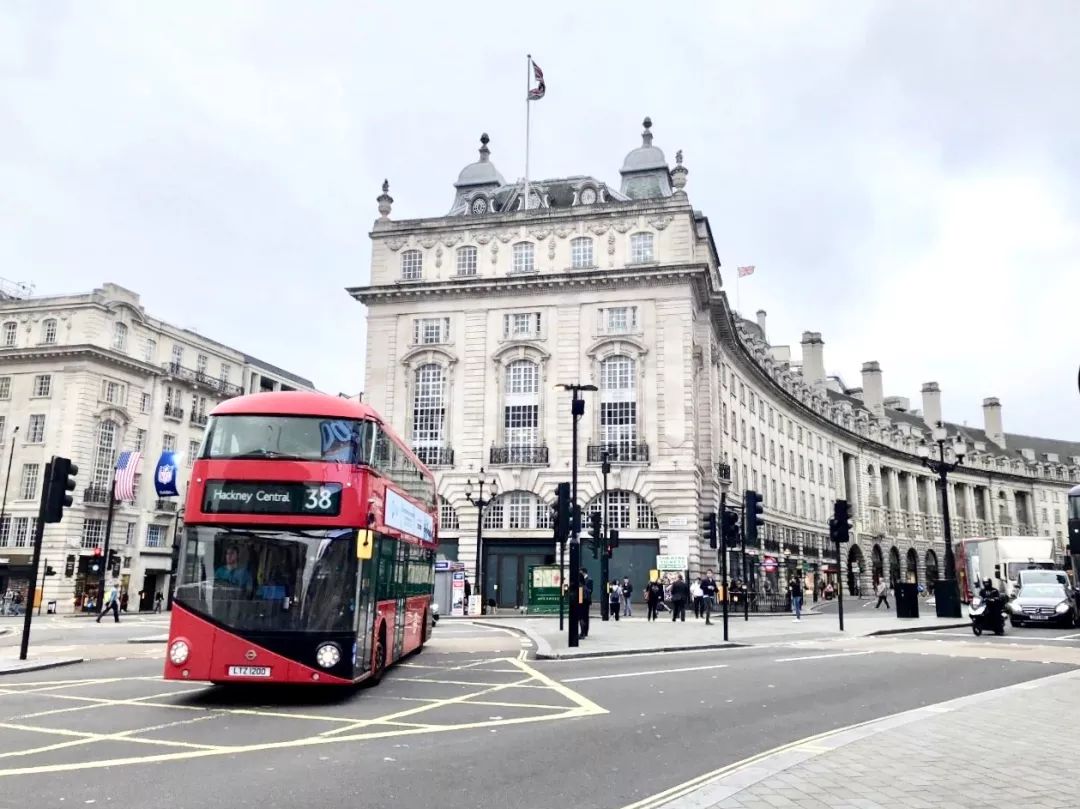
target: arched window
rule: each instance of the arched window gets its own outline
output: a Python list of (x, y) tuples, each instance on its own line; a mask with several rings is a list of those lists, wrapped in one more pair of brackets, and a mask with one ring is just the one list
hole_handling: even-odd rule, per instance
[(648, 459), (641, 456), (645, 449), (638, 444), (636, 398), (636, 363), (632, 358), (624, 355), (614, 355), (603, 360), (600, 365), (600, 454), (607, 452), (609, 460), (617, 462), (630, 462)]
[(418, 280), (422, 280), (422, 255), (420, 251), (415, 249), (404, 251), (401, 256), (401, 279), (407, 281)]
[(536, 463), (535, 451), (539, 444), (540, 369), (532, 360), (523, 359), (511, 362), (506, 368), (504, 400), (504, 434), (508, 463)]
[(530, 242), (520, 242), (513, 245), (513, 255), (512, 272), (517, 273), (529, 273), (534, 272), (535, 268), (534, 259), (534, 245)]
[(458, 275), (465, 276), (475, 276), (477, 273), (477, 247), (468, 245), (458, 248), (456, 255), (456, 271)]
[(455, 531), (459, 530), (459, 518), (456, 510), (450, 502), (444, 497), (440, 495), (439, 499), (440, 509), (440, 529), (444, 531)]
[(120, 351), (126, 351), (128, 328), (125, 323), (119, 322), (114, 323), (113, 348)]
[(57, 321), (53, 317), (42, 321), (41, 332), (41, 342), (46, 345), (55, 344), (57, 336)]
[(654, 241), (653, 234), (649, 233), (636, 233), (631, 235), (630, 240), (630, 263), (645, 263), (654, 261)]
[(535, 530), (551, 528), (551, 507), (534, 493), (522, 490), (515, 490), (498, 495), (484, 510), (483, 525), (484, 530)]
[(420, 366), (415, 372), (415, 383), (413, 395), (412, 434), (413, 449), (422, 462), (429, 465), (438, 465), (442, 460), (442, 449), (444, 445), (445, 419), (445, 375), (441, 365), (430, 363)]
[(106, 420), (100, 423), (97, 430), (92, 478), (92, 487), (108, 491), (112, 483), (116, 458), (116, 450), (119, 430), (116, 421)]
[(578, 237), (571, 240), (571, 263), (573, 268), (588, 268), (594, 266), (593, 249), (593, 240), (589, 237)]
[[(658, 530), (658, 523), (655, 513), (647, 501), (635, 493), (627, 490), (608, 490), (608, 527), (620, 530)], [(600, 493), (590, 500), (585, 509), (587, 514), (596, 513), (603, 515), (604, 494)]]
[(17, 337), (17, 323), (14, 321), (8, 321), (3, 324), (2, 334), (4, 347), (10, 347), (15, 346)]

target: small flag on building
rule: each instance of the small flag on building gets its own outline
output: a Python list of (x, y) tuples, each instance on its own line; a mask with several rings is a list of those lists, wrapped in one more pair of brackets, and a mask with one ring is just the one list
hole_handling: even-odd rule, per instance
[(178, 458), (176, 453), (172, 451), (163, 451), (156, 467), (154, 480), (156, 492), (159, 498), (178, 496), (179, 492), (177, 486)]
[(537, 83), (537, 87), (528, 89), (527, 101), (538, 100), (544, 97), (546, 90), (543, 71), (537, 63), (531, 62), (534, 77)]
[(115, 498), (119, 501), (129, 501), (134, 499), (134, 481), (137, 467), (141, 458), (141, 452), (135, 451), (121, 451), (116, 463), (114, 488)]
[(738, 277), (743, 277), (748, 276), (753, 274), (755, 270), (755, 265), (746, 266), (738, 267)]

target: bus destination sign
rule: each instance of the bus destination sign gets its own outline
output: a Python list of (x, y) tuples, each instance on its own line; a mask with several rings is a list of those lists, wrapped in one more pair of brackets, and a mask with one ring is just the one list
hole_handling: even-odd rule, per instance
[(328, 516), (340, 515), (342, 487), (340, 483), (274, 482), (228, 481), (207, 481), (204, 492), (202, 510), (206, 513), (226, 514), (247, 513)]

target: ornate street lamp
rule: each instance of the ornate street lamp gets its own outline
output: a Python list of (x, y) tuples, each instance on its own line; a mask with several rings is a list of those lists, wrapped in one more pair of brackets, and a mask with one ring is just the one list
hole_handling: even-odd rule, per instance
[(958, 434), (954, 441), (949, 441), (947, 430), (943, 422), (939, 421), (932, 430), (932, 445), (924, 439), (917, 448), (917, 453), (925, 466), (938, 475), (941, 490), (945, 547), (945, 576), (935, 584), (935, 603), (938, 617), (961, 618), (961, 613), (952, 542), (952, 534), (947, 485), (948, 475), (962, 464), (968, 449)]
[[(465, 482), (465, 495), (467, 500), (478, 508), (477, 521), (476, 564), (474, 576), (476, 587), (475, 592), (481, 597), (481, 607), (483, 611), (485, 600), (483, 585), (484, 572), (482, 549), (482, 527), (484, 510), (493, 500), (497, 496), (498, 482), (494, 476), (486, 483), (484, 479), (485, 471), (482, 466), (479, 471), (479, 476), (476, 484), (470, 479)], [(484, 488), (486, 484), (490, 490), (490, 496), (484, 500)], [(474, 500), (473, 493), (474, 485), (479, 490)]]

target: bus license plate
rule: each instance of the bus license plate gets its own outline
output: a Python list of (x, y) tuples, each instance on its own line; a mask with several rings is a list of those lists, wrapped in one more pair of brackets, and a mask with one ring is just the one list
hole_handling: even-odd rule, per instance
[(243, 677), (266, 678), (271, 676), (271, 668), (262, 666), (230, 666), (228, 669), (228, 675), (234, 677)]

